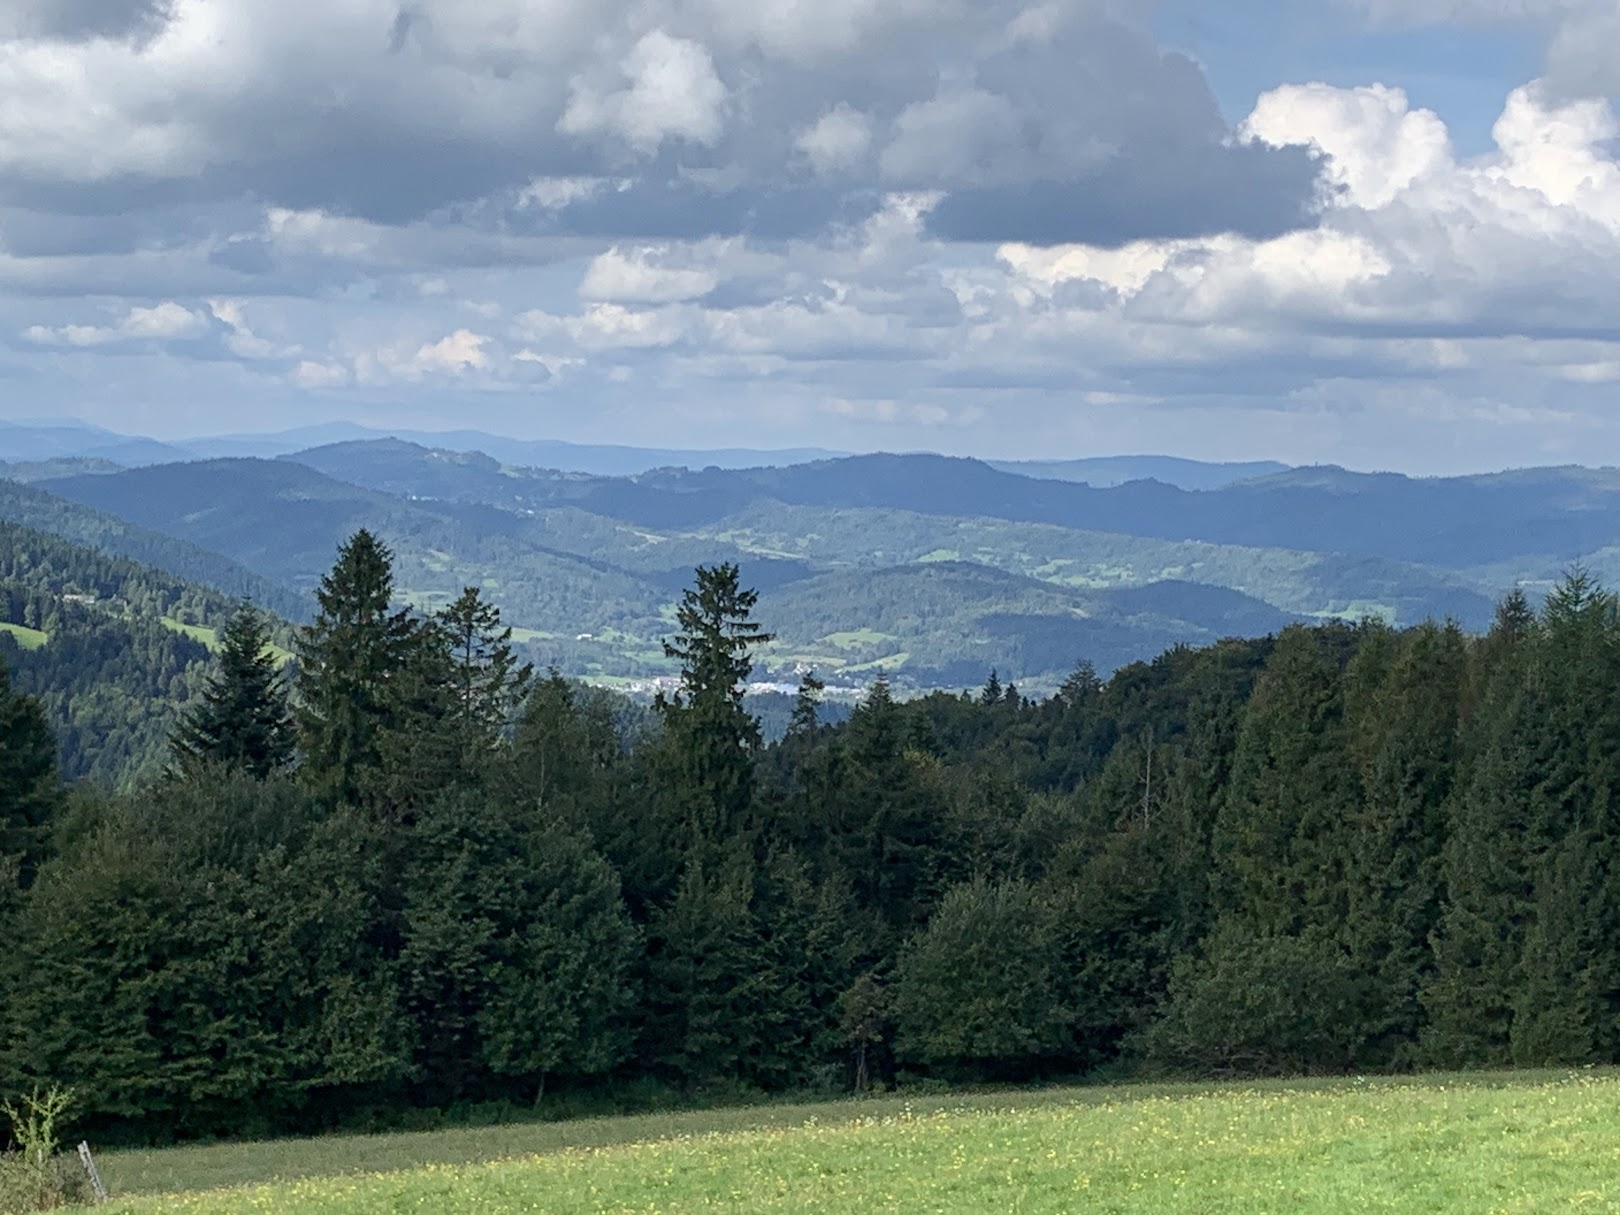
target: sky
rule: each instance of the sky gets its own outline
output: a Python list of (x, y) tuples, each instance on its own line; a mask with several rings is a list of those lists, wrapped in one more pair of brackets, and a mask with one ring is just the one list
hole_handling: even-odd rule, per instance
[(1620, 463), (1620, 0), (478, 0), (0, 0), (0, 419), (73, 419), (155, 437), (270, 431), (330, 421), (661, 446), (929, 450), (1002, 459), (1142, 452), (1445, 473), (1544, 463)]

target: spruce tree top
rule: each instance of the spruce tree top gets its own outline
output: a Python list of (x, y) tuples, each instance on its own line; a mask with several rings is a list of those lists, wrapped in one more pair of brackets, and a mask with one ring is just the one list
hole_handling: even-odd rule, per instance
[(204, 762), (221, 763), (261, 779), (293, 762), (295, 734), (286, 691), (274, 654), (270, 651), (268, 620), (249, 603), (243, 603), (223, 627), (217, 667), (203, 693), (203, 701), (184, 714), (170, 742), (182, 772)]
[(752, 670), (751, 648), (773, 640), (750, 615), (758, 600), (757, 591), (741, 588), (739, 567), (733, 562), (711, 567), (698, 566), (694, 586), (686, 590), (677, 609), (678, 634), (664, 645), (665, 655), (681, 663), (681, 690), (676, 703), (691, 708), (717, 707), (722, 704), (740, 710), (747, 681)]

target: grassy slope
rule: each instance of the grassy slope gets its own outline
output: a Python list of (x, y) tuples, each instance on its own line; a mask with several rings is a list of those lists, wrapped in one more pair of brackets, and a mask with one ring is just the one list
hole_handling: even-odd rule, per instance
[(17, 640), (19, 645), (26, 650), (38, 649), (48, 641), (48, 634), (19, 624), (0, 621), (0, 631), (10, 632)]
[(149, 1194), (117, 1201), (107, 1210), (314, 1211), (354, 1215), (407, 1209), (494, 1212), (902, 1212), (1232, 1212), (1529, 1212), (1620, 1204), (1620, 1080), (1612, 1073), (1547, 1074), (1257, 1085), (1229, 1091), (1209, 1086), (1102, 1088), (930, 1099), (891, 1099), (390, 1136), (108, 1154), (102, 1172), (117, 1192)]

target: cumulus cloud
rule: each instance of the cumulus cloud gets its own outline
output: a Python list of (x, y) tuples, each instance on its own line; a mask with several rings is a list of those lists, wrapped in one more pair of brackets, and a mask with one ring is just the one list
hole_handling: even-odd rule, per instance
[(667, 248), (643, 248), (627, 253), (616, 246), (592, 260), (580, 285), (579, 295), (587, 300), (651, 303), (666, 303), (692, 299), (705, 295), (717, 284), (716, 276), (707, 269), (677, 267), (660, 264), (668, 254)]
[[(1224, 121), (1199, 64), (1160, 45), (1126, 5), (1102, 0), (753, 0), (485, 0), (332, 0), (13, 3), (0, 11), (0, 360), (79, 403), (136, 393), (178, 411), (223, 393), (275, 415), (306, 399), (331, 408), (480, 410), (482, 425), (664, 443), (696, 441), (701, 427), (753, 443), (942, 445), (984, 454), (1153, 446), (1167, 432), (1189, 453), (1354, 459), (1355, 452), (1457, 450), (1462, 427), (1517, 458), (1578, 436), (1620, 458), (1620, 421), (1605, 423), (1620, 368), (1614, 285), (1620, 278), (1620, 124), (1571, 67), (1506, 95), (1487, 155), (1459, 154), (1445, 119), (1389, 85), (1280, 84), (1235, 125)], [(1606, 11), (1599, 3), (1349, 0), (1380, 22), (1517, 20), (1545, 35), (1550, 65)]]
[(845, 103), (841, 102), (818, 118), (814, 124), (802, 130), (794, 144), (818, 175), (853, 172), (863, 162), (872, 144), (872, 124), (868, 117)]
[[(1612, 113), (1602, 102), (1551, 103), (1535, 85), (1515, 90), (1495, 126), (1496, 152), (1458, 163), (1436, 115), (1409, 107), (1404, 94), (1387, 88), (1344, 90), (1314, 85), (1284, 87), (1262, 97), (1242, 128), (1256, 139), (1292, 141), (1306, 136), (1328, 157), (1329, 175), (1343, 186), (1318, 229), (1257, 242), (1230, 237), (1207, 241), (1143, 242), (1107, 255), (1089, 247), (1035, 251), (1012, 246), (1002, 251), (1039, 280), (1094, 278), (1116, 292), (1172, 301), (1180, 308), (1200, 299), (1211, 305), (1226, 290), (1237, 291), (1244, 309), (1316, 279), (1320, 306), (1350, 319), (1358, 301), (1343, 293), (1357, 284), (1381, 283), (1374, 311), (1387, 322), (1418, 305), (1431, 316), (1484, 316), (1492, 300), (1479, 288), (1494, 281), (1515, 295), (1536, 286), (1545, 307), (1562, 309), (1572, 322), (1587, 303), (1570, 298), (1572, 262), (1585, 253), (1613, 259), (1620, 251), (1620, 169), (1607, 146), (1616, 130)], [(1493, 323), (1512, 324), (1505, 312)]]
[(565, 135), (588, 136), (602, 133), (621, 139), (640, 155), (650, 155), (668, 138), (712, 145), (720, 136), (727, 90), (717, 76), (709, 52), (701, 43), (672, 37), (660, 28), (641, 37), (618, 65), (624, 84), (608, 92), (599, 92), (587, 77), (575, 77), (569, 105), (556, 125)]
[(209, 329), (206, 320), (199, 314), (173, 301), (165, 301), (150, 307), (131, 307), (115, 324), (103, 326), (72, 324), (55, 328), (38, 325), (29, 326), (24, 332), (25, 339), (36, 344), (88, 347), (120, 342), (152, 341), (157, 342), (177, 341), (199, 337)]
[[(62, 41), (31, 20), (0, 34), (0, 201), (99, 208), (139, 187), (155, 198), (261, 198), (288, 212), (397, 222), (500, 197), (552, 216), (552, 230), (619, 237), (672, 233), (676, 216), (711, 233), (807, 234), (860, 210), (873, 188), (967, 190), (1039, 180), (1087, 181), (1100, 164), (1129, 151), (1131, 169), (1112, 173), (1115, 192), (1179, 176), (1233, 179), (1256, 170), (1256, 155), (1227, 148), (1219, 112), (1199, 70), (1090, 0), (964, 5), (952, 0), (841, 0), (811, 7), (791, 0), (610, 0), (591, 6), (568, 0), (418, 0), (406, 9), (378, 0), (293, 0), (270, 9), (249, 0), (174, 0), (165, 6), (108, 0), (120, 26), (149, 28), (149, 36)], [(1250, 222), (1229, 185), (1228, 209), (1241, 231), (1273, 226), (1280, 209), (1303, 223), (1315, 173), (1298, 157), (1280, 153), (1256, 176), (1249, 203), (1264, 219)], [(1042, 223), (1067, 239), (1092, 239), (1090, 214), (1061, 200)]]
[(413, 383), (432, 377), (455, 377), (485, 370), (490, 366), (490, 358), (485, 348), (490, 339), (467, 329), (460, 329), (432, 342), (417, 343), (404, 342), (361, 353), (353, 360), (354, 378), (362, 384), (386, 384), (398, 381)]

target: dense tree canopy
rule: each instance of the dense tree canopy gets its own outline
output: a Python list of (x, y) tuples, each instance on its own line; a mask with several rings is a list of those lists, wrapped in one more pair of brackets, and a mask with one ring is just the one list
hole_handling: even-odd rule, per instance
[(954, 1081), (1162, 1071), (1226, 1074), (1620, 1062), (1620, 613), (1614, 596), (1577, 572), (1538, 609), (1515, 595), (1480, 638), (1448, 626), (1296, 625), (1271, 638), (1175, 650), (1102, 679), (1082, 663), (1054, 698), (1032, 701), (993, 677), (975, 692), (902, 700), (879, 678), (847, 721), (822, 725), (808, 678), (782, 741), (765, 746), (741, 696), (762, 631), (734, 566), (699, 570), (675, 623), (681, 687), (650, 713), (610, 693), (519, 668), (497, 613), (472, 589), (432, 618), (394, 603), (388, 549), (363, 532), (343, 547), (300, 648), (297, 757), (264, 743), (286, 720), (262, 620), (243, 612), (225, 625), (219, 662), (179, 734), (190, 763), (127, 793), (58, 790), (46, 710), (0, 678), (0, 1028), (0, 1089), (42, 1078), (76, 1085), (101, 1131), (153, 1136), (243, 1133), (377, 1122), (381, 1112), (683, 1093), (852, 1087), (932, 1075)]

